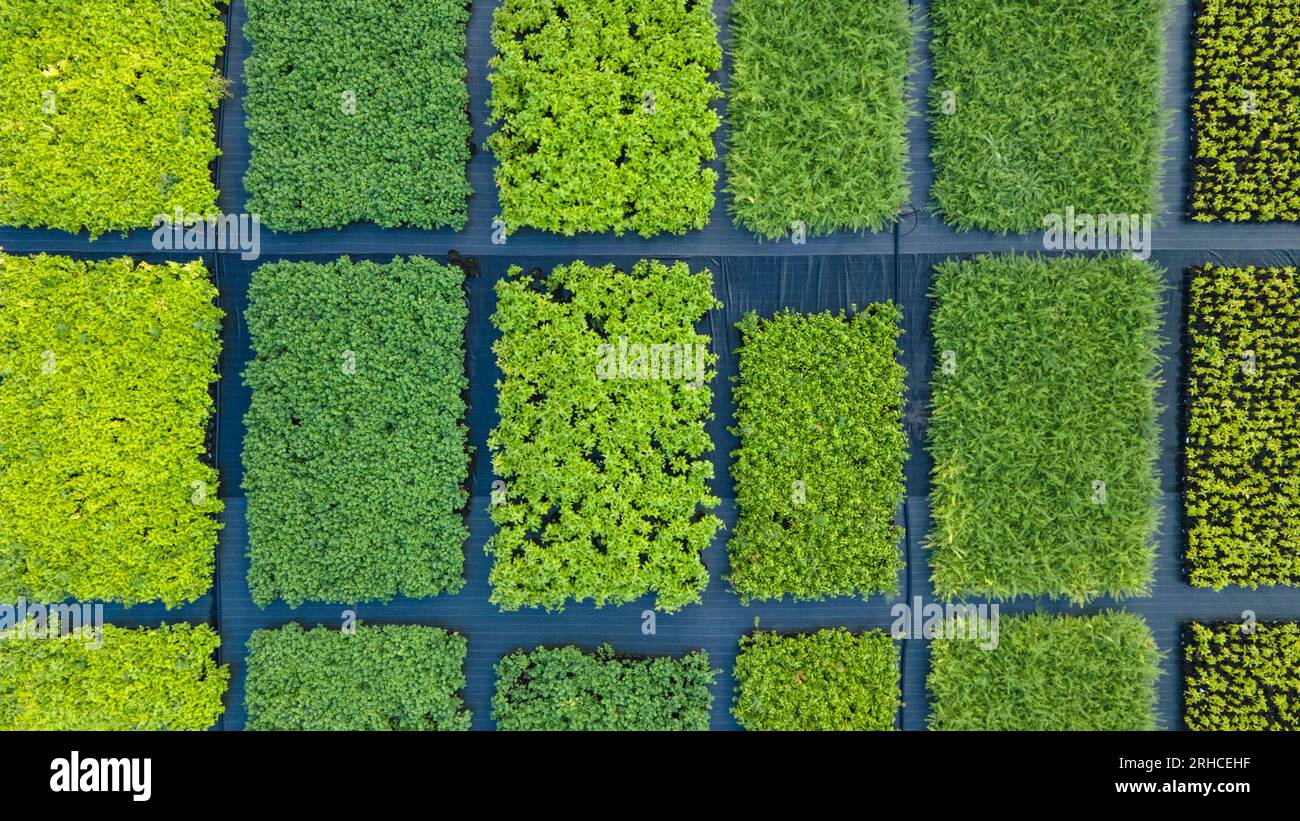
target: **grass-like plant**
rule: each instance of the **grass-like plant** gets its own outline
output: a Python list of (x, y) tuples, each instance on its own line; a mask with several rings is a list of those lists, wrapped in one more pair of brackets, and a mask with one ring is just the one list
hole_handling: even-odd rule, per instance
[(1225, 268), (1209, 266), (1189, 272), (1186, 469), (1184, 494), (1188, 573), (1192, 585), (1210, 587), (1300, 584), (1300, 476), (1295, 469), (1300, 457), (1300, 285), (1295, 268)]
[(1064, 4), (1033, 0), (933, 0), (932, 9), (934, 80), (929, 89), (935, 182), (931, 194), (945, 222), (958, 228), (1011, 232), (1041, 231), (1045, 216), (1065, 214), (1068, 207), (1087, 214), (1152, 214), (1160, 169), (1165, 120), (1161, 105), (1166, 0), (1076, 0)]
[(464, 543), (469, 534), (461, 512), (467, 501), (468, 450), (462, 393), (467, 388), (464, 333), (468, 312), (461, 269), (420, 258), (396, 259), (387, 264), (341, 259), (327, 265), (281, 261), (262, 266), (253, 274), (245, 316), (256, 355), (244, 374), (252, 394), (243, 453), (251, 561), (248, 577), (253, 600), (262, 606), (279, 597), (295, 606), (305, 601), (389, 600), (398, 594), (416, 598), (457, 591), (463, 586)]
[(131, 604), (159, 599), (170, 607), (199, 598), (211, 588), (220, 510), (217, 472), (208, 461), (207, 430), (214, 409), (209, 387), (217, 380), (221, 311), (215, 304), (217, 293), (202, 263), (136, 264), (128, 258), (88, 262), (53, 256), (0, 256), (0, 601), (110, 600)]
[(423, 0), (417, 3), (394, 3), (389, 0), (246, 0), (248, 20), (244, 31), (252, 47), (246, 66), (248, 90), (244, 105), (252, 153), (244, 184), (249, 196), (248, 208), (276, 230), (299, 231), (369, 220), (382, 226), (465, 227), (471, 189), (466, 176), (470, 134), (465, 57), (469, 0)]
[(1192, 622), (1184, 630), (1185, 722), (1190, 730), (1260, 731), (1265, 730), (1300, 730), (1300, 625), (1294, 622), (1244, 625), (1240, 623), (1205, 624)]
[(729, 541), (732, 585), (744, 599), (807, 598), (895, 591), (902, 562), (895, 514), (902, 497), (906, 439), (902, 425), (904, 369), (896, 360), (900, 312), (887, 302), (853, 313), (801, 315), (787, 311), (763, 320), (751, 312), (740, 324), (742, 336), (735, 401), (739, 446), (733, 471), (739, 519)]
[(45, 226), (73, 232), (88, 230), (92, 235), (150, 226), (159, 214), (212, 215), (217, 204), (209, 166), (218, 157), (213, 111), (227, 88), (216, 64), (227, 39), (221, 10), (227, 0), (169, 0), (163, 3), (116, 0), (27, 0), (0, 3), (0, 225)]
[(927, 682), (931, 698), (930, 728), (940, 730), (1026, 731), (1087, 730), (1155, 730), (1156, 681), (1160, 673), (1161, 655), (1149, 627), (1141, 617), (1130, 613), (1105, 613), (1087, 617), (1034, 614), (999, 618), (997, 647), (988, 650), (982, 642), (960, 638), (945, 638), (931, 642), (931, 671)]
[(907, 119), (906, 84), (912, 39), (911, 6), (904, 0), (738, 0), (731, 6), (732, 70), (728, 109), (731, 132), (726, 162), (731, 211), (738, 224), (770, 240), (786, 235), (800, 222), (809, 236), (841, 231), (878, 230), (895, 219), (909, 191), (905, 172)]
[(811, 634), (786, 636), (761, 631), (742, 639), (734, 670), (737, 686), (733, 715), (745, 729), (787, 731), (892, 730), (900, 703), (900, 660), (897, 646), (885, 632), (869, 631), (856, 636), (844, 629), (830, 629)]
[(1120, 596), (1146, 594), (1152, 579), (1158, 486), (1154, 466), (1158, 451), (1156, 396), (1162, 276), (1153, 266), (1125, 257), (1065, 257), (1057, 259), (1006, 255), (939, 264), (935, 269), (933, 326), (935, 358), (929, 448), (934, 458), (931, 510), (934, 526), (928, 538), (935, 590), (943, 597), (1045, 595), (1081, 602), (1103, 595)]

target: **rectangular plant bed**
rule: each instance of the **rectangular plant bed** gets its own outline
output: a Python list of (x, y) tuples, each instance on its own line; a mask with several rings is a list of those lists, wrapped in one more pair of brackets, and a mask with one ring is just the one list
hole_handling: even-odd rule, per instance
[(732, 584), (743, 599), (813, 598), (895, 591), (902, 561), (899, 543), (903, 530), (894, 521), (903, 493), (903, 465), (907, 445), (902, 423), (904, 368), (896, 362), (900, 312), (887, 302), (853, 313), (801, 315), (786, 311), (762, 321), (752, 312), (741, 323), (738, 384), (735, 390), (738, 448), (733, 469), (739, 520), (728, 542)]
[(226, 40), (222, 0), (169, 0), (163, 3), (114, 0), (29, 0), (0, 4), (0, 225), (45, 226), (75, 232), (86, 230), (93, 234), (151, 226), (158, 215), (208, 216), (215, 211), (216, 195), (209, 166), (218, 155), (213, 112), (227, 87), (216, 66)]
[(1186, 626), (1184, 634), (1185, 720), (1190, 730), (1260, 731), (1260, 730), (1300, 730), (1300, 623), (1258, 623), (1247, 625), (1236, 623), (1205, 624), (1193, 622)]
[(462, 512), (467, 500), (468, 450), (465, 411), (465, 327), (468, 311), (461, 270), (421, 258), (395, 259), (389, 264), (343, 259), (327, 264), (277, 262), (264, 265), (253, 274), (246, 317), (255, 355), (244, 375), (252, 394), (243, 454), (250, 555), (249, 584), (254, 601), (263, 606), (280, 597), (295, 606), (305, 601), (350, 602), (391, 599), (398, 595), (419, 598), (457, 591), (463, 586), (464, 545), (468, 532)]
[(1189, 271), (1185, 512), (1188, 577), (1193, 586), (1214, 587), (1300, 584), (1300, 421), (1300, 281), (1294, 268), (1222, 268), (1211, 266)]
[(1199, 221), (1295, 221), (1300, 218), (1300, 3), (1295, 0), (1198, 0), (1195, 28), (1191, 110), (1194, 141), (1191, 201), (1192, 216)]
[(502, 336), (492, 345), (504, 378), (498, 383), (500, 423), (489, 437), (494, 472), (501, 484), (494, 492), (490, 512), (498, 529), (485, 548), (493, 560), (491, 601), (507, 610), (536, 605), (559, 610), (567, 600), (620, 604), (654, 592), (656, 608), (671, 612), (698, 601), (710, 575), (700, 556), (722, 523), (707, 511), (719, 503), (707, 487), (714, 470), (706, 455), (713, 447), (704, 425), (710, 417), (714, 356), (695, 326), (717, 303), (709, 271), (691, 272), (687, 265), (641, 261), (628, 271), (576, 262), (547, 274), (515, 268), (496, 285), (497, 307), (492, 319)]
[(279, 629), (254, 631), (248, 643), (246, 696), (247, 730), (308, 730), (349, 731), (401, 730), (469, 730), (471, 717), (462, 700), (467, 640), (458, 634), (427, 626), (354, 626), (345, 632), (320, 626), (307, 630), (296, 623)]
[(469, 0), (425, 0), (415, 3), (369, 0), (341, 3), (331, 0), (246, 0), (248, 20), (244, 30), (252, 48), (246, 67), (248, 90), (244, 105), (252, 153), (244, 184), (249, 196), (248, 209), (278, 231), (300, 231), (370, 221), (385, 227), (465, 227), (470, 189), (466, 174), (471, 136), (465, 57)]
[(934, 79), (929, 89), (935, 180), (932, 195), (945, 222), (958, 228), (1021, 233), (1042, 229), (1045, 216), (1065, 214), (1070, 206), (1079, 214), (1152, 214), (1155, 202), (1165, 121), (1161, 106), (1166, 0), (1079, 0), (1065, 4), (1032, 0), (935, 0), (932, 7)]
[(495, 175), (506, 232), (526, 226), (568, 235), (582, 232), (633, 231), (645, 236), (703, 228), (712, 210), (717, 172), (707, 165), (717, 156), (713, 136), (721, 121), (712, 104), (722, 93), (709, 76), (721, 67), (722, 55), (711, 4), (690, 0), (504, 0), (494, 12), (491, 38), (497, 52), (490, 62), (490, 123), (497, 126), (486, 142), (498, 162)]
[(929, 449), (934, 458), (931, 511), (934, 526), (928, 538), (935, 591), (942, 596), (1053, 596), (1083, 602), (1099, 596), (1145, 595), (1152, 581), (1158, 486), (1154, 466), (1158, 451), (1156, 396), (1162, 276), (1153, 266), (1124, 257), (1064, 257), (1057, 259), (1005, 255), (942, 263), (935, 268), (933, 329), (935, 357)]
[(1140, 616), (1126, 613), (1104, 613), (1094, 616), (1052, 616), (1039, 613), (999, 618), (996, 647), (989, 649), (978, 640), (946, 638), (931, 642), (931, 670), (928, 680), (931, 703), (930, 728), (938, 730), (1023, 731), (1119, 731), (1155, 729), (1156, 684), (1161, 656), (1148, 625)]
[(506, 656), (497, 666), (497, 684), (493, 704), (493, 715), (498, 730), (601, 730), (708, 730), (712, 696), (710, 688), (718, 672), (710, 668), (707, 654), (698, 651), (679, 658), (636, 658), (617, 655), (612, 647), (606, 644), (593, 653), (586, 653), (576, 647), (538, 648), (531, 652), (519, 651)]
[(892, 730), (900, 704), (900, 661), (898, 648), (886, 633), (871, 630), (856, 636), (844, 629), (830, 629), (811, 634), (783, 636), (775, 633), (758, 632), (742, 639), (734, 670), (737, 686), (733, 715), (745, 729), (787, 731)]
[(135, 264), (129, 257), (89, 263), (56, 256), (0, 256), (0, 601), (108, 600), (130, 604), (160, 600), (170, 607), (199, 598), (211, 588), (220, 510), (216, 470), (208, 464), (206, 434), (214, 409), (209, 387), (217, 380), (221, 310), (214, 304), (217, 294), (202, 263)]

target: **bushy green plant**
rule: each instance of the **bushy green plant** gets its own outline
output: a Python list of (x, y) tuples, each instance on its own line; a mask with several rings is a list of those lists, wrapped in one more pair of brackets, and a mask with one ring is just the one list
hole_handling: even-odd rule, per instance
[(680, 658), (630, 658), (617, 655), (612, 647), (605, 644), (593, 654), (572, 646), (549, 649), (540, 647), (532, 652), (519, 651), (504, 657), (496, 667), (497, 686), (493, 701), (493, 714), (498, 730), (527, 730), (627, 731), (708, 730), (712, 696), (710, 689), (718, 672), (710, 668), (707, 654), (697, 651)]
[(469, 534), (461, 512), (467, 501), (468, 448), (463, 393), (466, 389), (464, 332), (468, 312), (461, 270), (421, 258), (395, 259), (389, 264), (341, 259), (329, 264), (280, 262), (264, 265), (252, 275), (246, 319), (256, 355), (244, 374), (252, 393), (243, 452), (251, 563), (248, 579), (253, 600), (262, 606), (279, 597), (295, 606), (307, 600), (337, 602), (391, 599), (398, 594), (416, 598), (457, 591), (463, 586), (463, 545)]
[(1300, 457), (1300, 287), (1295, 268), (1224, 268), (1210, 266), (1190, 271), (1188, 318), (1188, 419), (1186, 443), (1185, 516), (1189, 581), (1194, 585), (1218, 588), (1234, 585), (1300, 584), (1300, 477), (1295, 469)]
[(390, 0), (246, 0), (248, 19), (244, 31), (253, 48), (246, 64), (248, 90), (244, 105), (252, 153), (245, 181), (250, 211), (258, 213), (275, 230), (299, 231), (369, 220), (383, 226), (464, 227), (471, 188), (466, 177), (470, 132), (464, 53), (470, 0), (423, 0), (417, 3), (395, 3)]
[(34, 601), (109, 600), (131, 604), (160, 599), (169, 607), (201, 597), (211, 586), (220, 510), (216, 470), (207, 463), (206, 431), (214, 409), (209, 387), (215, 382), (222, 311), (214, 304), (217, 294), (202, 263), (136, 264), (128, 258), (89, 262), (54, 256), (0, 256), (0, 602), (24, 596)]
[(1006, 255), (939, 264), (935, 269), (933, 326), (935, 355), (929, 449), (934, 458), (931, 510), (934, 525), (928, 539), (935, 591), (945, 597), (973, 595), (1011, 598), (1021, 595), (1044, 595), (1082, 602), (1098, 596), (1145, 595), (1152, 581), (1158, 486), (1154, 465), (1158, 452), (1156, 396), (1162, 276), (1153, 266), (1125, 257), (1066, 257), (1055, 259)]
[(931, 7), (934, 78), (929, 90), (935, 181), (931, 194), (945, 222), (958, 228), (1013, 232), (1041, 231), (1045, 216), (1073, 211), (1091, 214), (1152, 214), (1162, 155), (1165, 119), (1161, 112), (1165, 0), (1078, 0), (1066, 3), (1046, 3), (1041, 0), (935, 0)]
[(903, 494), (903, 464), (907, 445), (901, 422), (905, 370), (896, 361), (900, 313), (892, 304), (876, 304), (852, 315), (779, 313), (765, 321), (750, 312), (739, 325), (742, 335), (735, 402), (739, 446), (733, 471), (739, 519), (729, 543), (731, 581), (742, 598), (813, 598), (895, 591), (902, 561), (895, 515)]
[(731, 211), (738, 225), (771, 240), (788, 234), (800, 222), (811, 236), (842, 230), (877, 230), (895, 219), (909, 192), (905, 172), (907, 119), (906, 84), (912, 40), (911, 8), (907, 0), (738, 0), (731, 6), (733, 63), (728, 108), (731, 131), (726, 162)]
[(103, 0), (26, 0), (0, 3), (0, 224), (22, 226), (45, 226), (75, 232), (87, 229), (92, 234), (150, 226), (158, 214), (172, 215), (177, 207), (194, 216), (214, 213), (216, 197), (209, 166), (218, 155), (213, 112), (226, 89), (216, 65), (227, 35), (220, 11), (226, 0)]
[(1025, 731), (1109, 730), (1155, 730), (1156, 683), (1161, 656), (1149, 627), (1141, 617), (1130, 613), (1104, 613), (1093, 616), (1053, 616), (1042, 614), (1000, 617), (996, 648), (987, 650), (981, 642), (956, 637), (931, 641), (931, 670), (928, 680), (931, 702), (930, 728), (941, 730)]
[(634, 231), (644, 236), (703, 228), (712, 210), (717, 173), (706, 164), (717, 157), (712, 135), (721, 122), (712, 104), (722, 93), (709, 76), (720, 68), (722, 59), (711, 4), (694, 0), (503, 0), (493, 16), (490, 119), (498, 127), (485, 143), (499, 162), (495, 172), (502, 217), (508, 233), (525, 226), (570, 235), (580, 232)]
[(718, 504), (707, 484), (714, 474), (706, 454), (712, 446), (704, 424), (711, 416), (714, 355), (693, 325), (718, 304), (709, 271), (691, 272), (687, 265), (640, 261), (630, 272), (576, 262), (547, 274), (515, 268), (496, 287), (498, 303), (492, 321), (502, 334), (493, 346), (503, 378), (498, 384), (500, 422), (489, 437), (493, 468), (503, 485), (493, 493), (491, 516), (499, 531), (485, 545), (493, 560), (491, 601), (508, 610), (530, 605), (561, 609), (566, 600), (594, 600), (597, 605), (628, 602), (653, 591), (657, 608), (670, 612), (697, 601), (709, 578), (700, 556), (722, 523), (707, 511)]
[(1300, 623), (1253, 624), (1247, 631), (1240, 623), (1206, 624), (1193, 622), (1187, 625), (1184, 635), (1185, 682), (1185, 719), (1188, 729), (1246, 731), (1300, 729)]
[(43, 634), (34, 631), (35, 621), (21, 624), (7, 634), (0, 632), (0, 730), (86, 731), (91, 730), (202, 730), (210, 728), (220, 717), (230, 670), (214, 661), (220, 637), (206, 625), (175, 624), (153, 629), (126, 629), (106, 624), (99, 634), (90, 625), (63, 633), (54, 619)]
[(813, 634), (783, 636), (762, 631), (742, 639), (734, 670), (737, 687), (733, 715), (745, 729), (789, 731), (892, 730), (900, 703), (900, 663), (898, 650), (890, 637), (881, 631), (868, 631), (856, 636), (844, 629), (826, 629)]
[(1201, 221), (1297, 221), (1300, 217), (1300, 74), (1300, 5), (1296, 0), (1198, 0), (1195, 26), (1191, 108), (1194, 139), (1191, 208), (1194, 219)]
[(427, 626), (355, 626), (352, 633), (319, 626), (308, 631), (296, 623), (279, 629), (255, 631), (249, 639), (245, 699), (248, 714), (246, 730), (318, 730), (359, 731), (388, 730), (468, 730), (472, 719), (462, 700), (467, 640), (458, 634)]

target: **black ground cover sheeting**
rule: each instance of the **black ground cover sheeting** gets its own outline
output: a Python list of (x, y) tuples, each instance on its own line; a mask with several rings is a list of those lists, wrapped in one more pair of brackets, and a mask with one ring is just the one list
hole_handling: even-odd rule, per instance
[[(105, 607), (108, 621), (133, 626), (180, 620), (212, 623), (222, 631), (221, 661), (233, 667), (223, 729), (243, 728), (244, 645), (252, 630), (294, 622), (339, 626), (344, 606), (327, 605), (255, 607), (248, 594), (241, 447), (249, 396), (239, 377), (251, 354), (243, 317), (250, 274), (258, 265), (284, 258), (324, 261), (342, 255), (384, 260), (417, 253), (444, 261), (451, 250), (477, 259), (482, 275), (467, 280), (470, 309), (467, 336), (470, 441), (475, 447), (470, 483), (467, 586), (457, 595), (350, 607), (367, 623), (423, 623), (461, 631), (469, 638), (466, 699), (476, 728), (489, 728), (495, 662), (512, 649), (573, 643), (590, 649), (606, 641), (625, 653), (672, 654), (703, 648), (720, 672), (711, 726), (733, 730), (731, 668), (739, 638), (755, 625), (788, 633), (835, 626), (888, 629), (892, 604), (919, 596), (931, 601), (923, 539), (929, 526), (927, 499), (930, 462), (922, 446), (932, 358), (927, 295), (933, 263), (978, 252), (1042, 249), (1041, 238), (953, 232), (928, 213), (926, 202), (931, 176), (924, 98), (930, 75), (927, 34), (920, 32), (912, 79), (911, 173), (913, 210), (890, 232), (810, 238), (806, 246), (761, 242), (731, 226), (721, 186), (708, 228), (680, 237), (553, 236), (522, 230), (500, 246), (490, 241), (496, 205), (491, 156), (480, 150), (469, 165), (474, 190), (465, 231), (382, 230), (368, 224), (301, 234), (262, 233), (262, 259), (248, 263), (232, 252), (203, 255), (219, 285), (225, 317), (215, 450), (225, 504), (214, 590), (200, 601), (168, 612), (159, 605)], [(504, 614), (488, 603), (486, 542), (492, 526), (486, 512), (492, 480), (486, 437), (496, 421), (491, 287), (512, 265), (549, 267), (574, 261), (628, 264), (641, 257), (684, 260), (714, 272), (716, 296), (726, 305), (705, 320), (719, 359), (711, 424), (719, 514), (729, 528), (736, 516), (729, 469), (734, 447), (730, 377), (736, 372), (737, 322), (749, 309), (768, 314), (782, 307), (813, 312), (892, 298), (903, 311), (902, 358), (908, 369), (908, 430), (910, 441), (906, 498), (899, 515), (906, 528), (906, 565), (896, 597), (741, 605), (726, 583), (726, 528), (703, 555), (711, 578), (702, 603), (658, 618), (656, 635), (642, 634), (642, 615), (652, 600), (598, 610), (588, 604), (571, 604), (559, 615), (533, 610)], [(1254, 610), (1260, 620), (1300, 619), (1300, 589), (1193, 590), (1183, 582), (1178, 429), (1183, 270), (1210, 262), (1228, 265), (1295, 265), (1300, 255), (1300, 225), (1204, 225), (1186, 220), (1191, 2), (1174, 2), (1167, 30), (1166, 106), (1171, 117), (1152, 261), (1167, 269), (1160, 473), (1163, 505), (1153, 596), (1119, 602), (1097, 601), (1085, 608), (1025, 599), (1000, 605), (1004, 614), (1036, 609), (1052, 612), (1088, 612), (1118, 606), (1145, 616), (1166, 656), (1159, 686), (1158, 721), (1165, 728), (1180, 729), (1179, 625), (1188, 619), (1239, 620), (1243, 610)], [(241, 212), (248, 147), (243, 114), (244, 0), (233, 0), (229, 15), (232, 26), (225, 68), (234, 95), (219, 111), (222, 157), (216, 167), (224, 212)], [(0, 228), (0, 247), (10, 253), (60, 253), (81, 257), (129, 254), (142, 259), (192, 259), (196, 253), (155, 253), (147, 230), (97, 240), (53, 231)], [(485, 135), (491, 1), (473, 6), (467, 51), (474, 143), (481, 145)], [(925, 641), (903, 641), (903, 707), (897, 724), (904, 729), (924, 729), (928, 710), (924, 682), (929, 663)], [(727, 1), (714, 2), (725, 42)], [(928, 2), (915, 3), (916, 21), (924, 27)], [(729, 55), (717, 80), (727, 90)], [(716, 137), (722, 152), (726, 121)]]

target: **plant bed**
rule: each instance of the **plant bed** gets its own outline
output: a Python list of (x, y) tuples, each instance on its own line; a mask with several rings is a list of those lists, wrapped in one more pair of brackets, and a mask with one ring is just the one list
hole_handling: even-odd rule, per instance
[(1157, 406), (1162, 274), (1150, 265), (1124, 257), (1064, 257), (1057, 259), (1006, 255), (943, 263), (935, 267), (933, 328), (935, 357), (929, 449), (934, 459), (929, 546), (935, 592), (942, 596), (1052, 596), (1082, 602), (1101, 596), (1145, 595), (1152, 581), (1158, 486), (1154, 465), (1158, 454)]
[(248, 676), (246, 686), (247, 730), (373, 731), (378, 730), (469, 730), (471, 717), (462, 700), (467, 640), (458, 634), (427, 626), (355, 626), (348, 632), (319, 626), (308, 630), (296, 623), (279, 629), (254, 631), (248, 643)]
[(214, 409), (209, 387), (217, 380), (221, 310), (214, 304), (218, 293), (202, 263), (135, 264), (129, 257), (89, 263), (56, 256), (0, 256), (0, 601), (106, 600), (133, 604), (161, 599), (169, 608), (199, 598), (211, 588), (220, 511), (216, 472), (207, 461), (206, 431)]
[(899, 543), (903, 530), (894, 521), (903, 493), (903, 467), (907, 444), (902, 422), (905, 370), (896, 362), (900, 312), (887, 302), (851, 313), (802, 315), (786, 311), (762, 321), (752, 312), (739, 325), (742, 335), (735, 403), (739, 447), (733, 469), (739, 520), (728, 543), (732, 584), (744, 600), (779, 598), (787, 594), (802, 599), (896, 591), (902, 560)]
[(1094, 616), (1054, 616), (1039, 614), (1000, 617), (995, 649), (987, 649), (977, 640), (954, 638), (931, 641), (931, 671), (927, 682), (931, 700), (930, 728), (938, 730), (1019, 731), (1122, 731), (1155, 729), (1156, 684), (1161, 656), (1148, 626), (1140, 616), (1126, 613), (1104, 613)]
[(243, 452), (251, 560), (248, 578), (253, 601), (263, 606), (280, 597), (294, 607), (307, 600), (346, 603), (458, 592), (463, 585), (464, 545), (469, 533), (463, 517), (469, 456), (465, 423), (465, 328), (468, 312), (461, 270), (421, 258), (395, 259), (389, 264), (341, 259), (328, 264), (279, 262), (263, 265), (253, 275), (246, 318), (256, 358), (246, 367), (245, 380), (252, 393)]
[[(175, 624), (153, 629), (127, 629), (105, 624), (100, 635), (88, 626), (62, 633), (56, 618), (44, 626), (46, 633), (0, 634), (0, 730), (106, 731), (157, 730), (204, 730), (213, 726), (224, 711), (222, 699), (229, 677), (229, 669), (213, 660), (221, 639), (206, 625)], [(20, 623), (14, 630), (38, 631), (37, 622)]]
[(605, 644), (594, 653), (586, 653), (576, 647), (539, 648), (531, 652), (519, 651), (504, 657), (496, 667), (497, 683), (492, 712), (498, 730), (602, 731), (611, 730), (708, 730), (712, 696), (710, 689), (718, 672), (710, 668), (707, 654), (697, 651), (680, 658), (634, 658), (617, 655), (612, 647)]
[(177, 208), (189, 216), (208, 216), (216, 211), (216, 192), (209, 167), (218, 155), (213, 112), (227, 87), (215, 65), (227, 39), (220, 0), (170, 0), (166, 3), (89, 0), (71, 3), (54, 0), (0, 4), (0, 224), (102, 233), (151, 226), (158, 215), (172, 216)]
[(709, 339), (694, 327), (717, 303), (709, 271), (691, 272), (687, 265), (641, 261), (628, 271), (576, 262), (547, 274), (515, 268), (495, 286), (498, 303), (492, 321), (502, 334), (493, 346), (503, 378), (498, 382), (500, 422), (488, 439), (497, 486), (489, 512), (498, 529), (485, 546), (493, 560), (491, 601), (508, 611), (531, 605), (561, 610), (566, 600), (594, 600), (597, 606), (624, 603), (654, 592), (656, 608), (669, 612), (698, 601), (709, 577), (700, 555), (722, 524), (707, 511), (719, 504), (707, 487), (714, 470), (706, 455), (713, 447), (704, 425), (710, 417), (714, 356), (707, 348)]
[(1185, 477), (1184, 496), (1188, 578), (1195, 587), (1300, 585), (1300, 432), (1300, 366), (1300, 285), (1295, 268), (1224, 268), (1209, 266), (1190, 270), (1188, 285)]
[(1300, 5), (1293, 0), (1198, 0), (1195, 26), (1191, 111), (1194, 151), (1192, 162), (1191, 216), (1198, 221), (1295, 221), (1300, 218), (1300, 57)]
[(726, 158), (731, 211), (737, 224), (767, 239), (779, 239), (801, 225), (809, 236), (841, 231), (878, 230), (895, 220), (909, 193), (905, 172), (907, 119), (906, 84), (912, 40), (911, 8), (907, 0), (814, 0), (739, 0), (731, 6), (734, 62), (729, 92), (730, 145)]
[(1026, 0), (936, 0), (931, 10), (934, 78), (929, 91), (935, 182), (931, 194), (945, 222), (957, 228), (1021, 233), (1043, 229), (1045, 216), (1066, 214), (1067, 207), (1080, 214), (1153, 214), (1166, 118), (1161, 114), (1165, 0), (1084, 0), (1065, 4)]
[(871, 630), (856, 636), (844, 629), (830, 629), (811, 634), (785, 636), (761, 632), (742, 638), (734, 670), (737, 687), (733, 715), (745, 729), (787, 731), (892, 730), (900, 703), (900, 661), (898, 648), (886, 633)]
[(1206, 624), (1191, 622), (1184, 629), (1185, 721), (1188, 729), (1237, 731), (1300, 730), (1300, 623), (1256, 623), (1248, 633), (1240, 623)]
[(300, 231), (370, 221), (384, 227), (465, 228), (470, 187), (466, 174), (471, 134), (465, 60), (469, 0), (425, 0), (419, 3), (395, 3), (385, 0), (338, 3), (333, 0), (246, 0), (248, 15), (245, 33), (253, 49), (246, 65), (248, 91), (244, 104), (252, 154), (244, 183), (249, 196), (248, 209), (277, 231)]
[(646, 237), (666, 232), (678, 234), (705, 226), (713, 205), (717, 172), (707, 165), (717, 156), (713, 136), (721, 121), (712, 104), (722, 93), (709, 76), (721, 67), (722, 55), (711, 4), (688, 0), (504, 0), (494, 12), (491, 37), (497, 53), (489, 62), (491, 90), (489, 123), (498, 126), (485, 143), (498, 160), (495, 175), (506, 232), (528, 227), (569, 235), (581, 232), (634, 231)]

